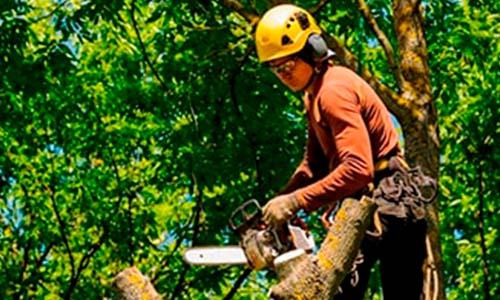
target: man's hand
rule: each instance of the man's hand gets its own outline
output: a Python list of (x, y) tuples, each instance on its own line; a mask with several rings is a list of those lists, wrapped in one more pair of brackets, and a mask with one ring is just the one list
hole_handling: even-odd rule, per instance
[(300, 209), (299, 204), (294, 194), (287, 194), (278, 196), (270, 200), (263, 208), (263, 219), (266, 224), (274, 228), (278, 228), (293, 217), (298, 210)]

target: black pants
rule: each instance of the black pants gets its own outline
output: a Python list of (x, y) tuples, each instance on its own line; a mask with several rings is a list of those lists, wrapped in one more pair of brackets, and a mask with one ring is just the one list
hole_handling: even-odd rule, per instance
[(360, 251), (362, 258), (362, 262), (356, 265), (356, 271), (347, 275), (341, 285), (342, 292), (337, 294), (333, 299), (338, 300), (362, 300), (368, 285), (370, 272), (375, 262), (379, 259), (384, 300), (421, 300), (423, 281), (423, 273), (422, 266), (426, 255), (425, 244), (426, 225), (425, 220), (413, 221), (408, 221), (391, 216), (380, 215), (384, 230), (382, 237), (374, 237), (366, 235), (362, 243)]

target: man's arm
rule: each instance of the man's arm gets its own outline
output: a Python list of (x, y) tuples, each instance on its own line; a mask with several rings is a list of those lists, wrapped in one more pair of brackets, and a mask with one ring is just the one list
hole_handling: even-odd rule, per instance
[(369, 134), (361, 114), (361, 109), (358, 97), (351, 87), (343, 85), (328, 86), (319, 100), (321, 114), (327, 123), (334, 140), (340, 163), (332, 172), (320, 180), (298, 190), (294, 194), (300, 207), (310, 211), (318, 208), (323, 205), (339, 200), (355, 193), (364, 187), (373, 180), (374, 170)]
[(270, 200), (263, 208), (263, 219), (265, 223), (275, 228), (279, 228), (287, 220), (291, 219), (300, 208), (299, 204), (293, 192), (298, 189), (307, 185), (313, 182), (326, 172), (321, 172), (327, 164), (325, 163), (325, 158), (320, 145), (310, 124), (308, 122), (308, 137), (305, 154), (301, 163), (292, 176), (284, 189), (280, 192), (278, 196)]
[(283, 189), (279, 194), (287, 194), (310, 184), (325, 174), (326, 162), (322, 169), (321, 162), (325, 161), (324, 155), (313, 130), (310, 124), (308, 124), (308, 134), (306, 147), (303, 160), (297, 168)]

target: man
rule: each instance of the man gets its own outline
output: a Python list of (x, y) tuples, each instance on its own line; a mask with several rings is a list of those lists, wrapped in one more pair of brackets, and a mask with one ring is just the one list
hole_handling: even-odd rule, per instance
[[(271, 226), (277, 227), (282, 225), (294, 216), (298, 210), (312, 211), (326, 205), (331, 205), (347, 197), (359, 197), (371, 182), (377, 183), (387, 172), (380, 172), (376, 167), (379, 163), (401, 155), (398, 135), (393, 125), (388, 111), (374, 91), (363, 79), (347, 68), (333, 65), (330, 59), (335, 53), (328, 49), (312, 16), (306, 11), (293, 5), (279, 5), (269, 10), (261, 19), (256, 30), (256, 44), (259, 60), (266, 63), (284, 85), (294, 91), (303, 91), (308, 124), (308, 141), (303, 161), (292, 176), (282, 194), (270, 200), (263, 208), (264, 221)], [(361, 249), (363, 262), (356, 267), (358, 281), (348, 276), (341, 285), (342, 291), (334, 299), (362, 299), (367, 286), (371, 268), (378, 258), (381, 262), (381, 276), (385, 300), (398, 299), (420, 299), (423, 277), (421, 266), (425, 255), (425, 221), (410, 219), (381, 212), (384, 231), (381, 237), (365, 237)]]

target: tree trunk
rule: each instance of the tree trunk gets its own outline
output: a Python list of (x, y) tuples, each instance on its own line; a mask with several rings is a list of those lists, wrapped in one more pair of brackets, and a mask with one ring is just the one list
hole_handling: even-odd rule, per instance
[[(432, 98), (427, 53), (427, 49), (424, 31), (422, 7), (420, 1), (414, 0), (394, 0), (393, 5), (396, 32), (400, 55), (400, 67), (403, 77), (402, 90), (400, 94), (404, 101), (412, 104), (411, 118), (400, 119), (405, 136), (406, 148), (406, 157), (410, 164), (419, 165), (426, 174), (435, 178), (439, 177), (439, 143), (437, 119), (437, 112)], [(426, 273), (424, 287), (426, 299), (445, 299), (442, 269), (441, 247), (439, 239), (438, 201), (427, 207), (428, 228), (427, 237), (430, 243), (428, 249), (433, 253), (428, 253), (424, 268)]]

